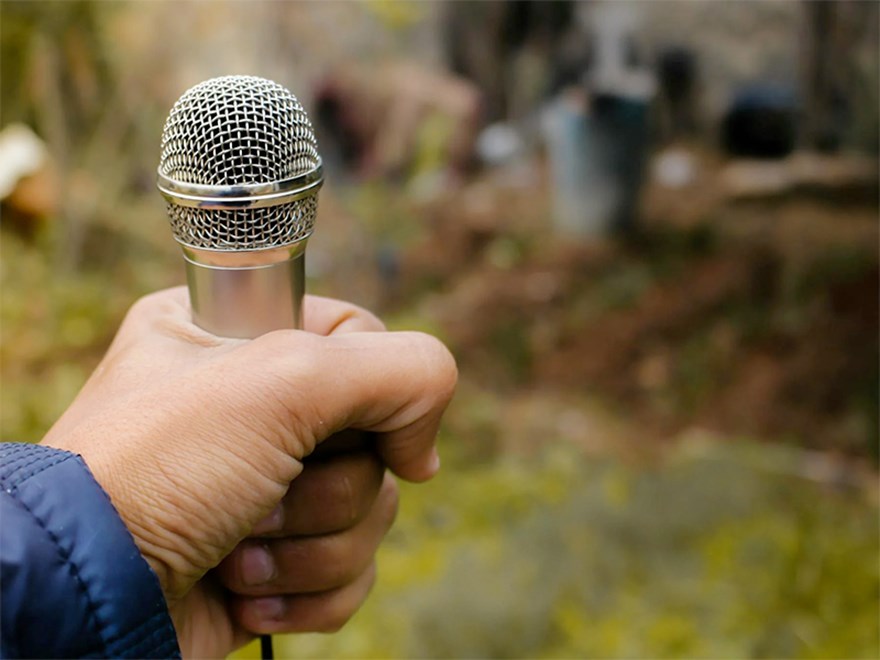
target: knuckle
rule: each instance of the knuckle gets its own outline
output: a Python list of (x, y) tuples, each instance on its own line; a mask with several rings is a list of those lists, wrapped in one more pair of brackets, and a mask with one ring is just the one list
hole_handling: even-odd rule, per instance
[(308, 336), (300, 337), (300, 331), (289, 329), (279, 329), (268, 332), (253, 339), (247, 343), (247, 352), (253, 357), (259, 359), (278, 360), (280, 355), (288, 359), (290, 355), (298, 355), (299, 351), (291, 351), (295, 344), (308, 341)]
[(138, 340), (162, 337), (182, 340), (188, 343), (209, 346), (218, 344), (220, 340), (193, 325), (189, 320), (189, 313), (186, 307), (187, 294), (181, 286), (148, 294), (135, 301), (129, 309), (123, 321), (121, 331), (129, 338)]
[(335, 325), (331, 330), (331, 333), (343, 329), (350, 329), (362, 331), (385, 331), (385, 324), (375, 315), (371, 312), (359, 306), (349, 303), (345, 303), (340, 314), (339, 319)]
[(343, 603), (337, 602), (342, 599), (337, 599), (337, 601), (328, 607), (324, 615), (317, 625), (317, 632), (328, 633), (335, 633), (342, 629), (357, 611), (359, 604)]
[(160, 301), (164, 292), (152, 292), (142, 296), (135, 301), (132, 305), (129, 312), (132, 315), (136, 315), (148, 312), (150, 310)]
[(146, 318), (151, 318), (158, 314), (174, 308), (176, 299), (182, 294), (178, 289), (167, 289), (150, 293), (143, 296), (136, 300), (129, 309), (126, 319), (139, 320)]
[(365, 324), (370, 330), (382, 332), (386, 330), (386, 325), (380, 318), (368, 310), (362, 309), (362, 314), (364, 318)]
[(351, 592), (345, 594), (341, 592), (336, 593), (331, 600), (327, 602), (321, 617), (316, 623), (315, 632), (333, 633), (339, 631), (353, 616), (363, 603), (369, 594), (375, 581), (376, 571), (375, 562), (372, 562), (366, 571), (357, 577), (364, 581), (358, 588), (358, 594), (353, 598)]
[(339, 632), (350, 619), (353, 615), (354, 611), (350, 612), (333, 612), (327, 615), (316, 627), (316, 632), (327, 633), (329, 634)]
[(122, 322), (114, 342), (113, 348), (117, 350), (130, 347), (134, 344), (140, 343), (150, 339), (154, 336), (153, 330), (156, 324), (157, 315), (155, 301), (149, 299), (155, 294), (151, 294), (137, 300), (128, 310)]
[(312, 569), (312, 587), (324, 591), (344, 586), (352, 583), (363, 569), (363, 546), (352, 539), (350, 534), (344, 533), (315, 547), (314, 558)]
[(298, 330), (286, 330), (270, 333), (264, 337), (269, 338), (274, 334), (276, 343), (267, 347), (267, 357), (282, 370), (290, 375), (290, 378), (302, 383), (311, 383), (326, 377), (327, 349), (326, 340), (320, 336)]
[(438, 400), (450, 400), (453, 393), (458, 379), (458, 369), (454, 356), (440, 340), (430, 335), (422, 333), (414, 333), (420, 344), (420, 352), (427, 371), (431, 376), (431, 383), (438, 396)]
[(127, 311), (123, 321), (122, 328), (126, 330), (140, 327), (145, 321), (153, 316), (153, 312), (155, 305), (155, 298), (156, 294), (152, 293), (142, 297), (135, 301)]
[(364, 569), (367, 558), (372, 556), (372, 548), (368, 545), (361, 542), (355, 543), (353, 542), (348, 544), (344, 551), (341, 552), (333, 582), (335, 586), (349, 585), (355, 581)]

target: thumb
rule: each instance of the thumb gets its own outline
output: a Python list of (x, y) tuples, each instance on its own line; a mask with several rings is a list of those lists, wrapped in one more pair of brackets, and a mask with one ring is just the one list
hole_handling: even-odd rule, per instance
[(379, 453), (390, 469), (401, 478), (413, 481), (422, 481), (432, 477), (440, 465), (434, 445), (442, 414), (452, 397), (457, 379), (455, 360), (443, 344), (429, 335), (412, 332), (364, 332), (339, 334), (323, 337), (297, 331), (279, 331), (255, 340), (273, 357), (268, 366), (289, 385), (283, 395), (286, 406), (297, 421), (307, 427), (299, 438), (311, 438), (312, 445), (294, 449), (294, 454), (304, 455), (313, 450), (315, 445), (341, 429), (353, 428), (377, 433)]

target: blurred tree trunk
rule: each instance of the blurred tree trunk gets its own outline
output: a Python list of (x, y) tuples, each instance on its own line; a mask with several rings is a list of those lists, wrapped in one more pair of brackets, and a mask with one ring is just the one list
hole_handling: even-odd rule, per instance
[(861, 146), (876, 139), (876, 131), (869, 126), (876, 121), (877, 88), (876, 70), (878, 18), (877, 2), (841, 2), (833, 0), (804, 0), (807, 33), (805, 58), (803, 134), (805, 143), (810, 147), (823, 151), (835, 151), (846, 143), (855, 143)]
[(516, 74), (518, 55), (531, 50), (532, 68), (543, 70), (545, 80), (540, 93), (546, 93), (550, 81), (557, 77), (564, 38), (572, 28), (574, 21), (574, 4), (568, 0), (501, 2), (494, 0), (481, 2), (455, 1), (448, 3), (446, 7), (444, 44), (451, 71), (475, 83), (480, 90), (485, 102), (483, 117), (487, 122), (510, 120), (516, 114), (526, 114), (529, 108), (521, 107), (540, 95), (526, 90), (528, 83)]

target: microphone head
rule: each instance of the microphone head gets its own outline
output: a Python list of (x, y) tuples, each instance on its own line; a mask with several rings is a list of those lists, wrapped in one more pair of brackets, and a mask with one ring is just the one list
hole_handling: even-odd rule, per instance
[(282, 247), (307, 238), (313, 230), (317, 209), (317, 193), (323, 181), (322, 166), (313, 129), (305, 110), (290, 90), (269, 80), (250, 76), (226, 76), (205, 81), (186, 91), (171, 109), (163, 130), (157, 185), (166, 199), (172, 230), (177, 241), (188, 247), (225, 251), (255, 250)]

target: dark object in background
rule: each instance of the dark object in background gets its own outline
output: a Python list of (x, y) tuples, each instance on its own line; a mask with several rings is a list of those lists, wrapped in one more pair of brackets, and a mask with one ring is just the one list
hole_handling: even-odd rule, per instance
[(608, 94), (598, 94), (593, 97), (591, 120), (592, 133), (599, 141), (598, 148), (602, 150), (601, 158), (605, 170), (618, 187), (618, 199), (611, 218), (611, 231), (620, 236), (633, 234), (637, 228), (638, 204), (648, 155), (650, 139), (648, 118), (650, 107), (650, 99), (630, 98)]
[(482, 95), (473, 84), (448, 72), (405, 60), (388, 60), (381, 64), (363, 65), (348, 62), (329, 69), (317, 83), (315, 94), (316, 115), (314, 124), (319, 141), (328, 153), (327, 166), (343, 165), (343, 169), (358, 176), (404, 179), (429, 169), (445, 169), (458, 175), (465, 173), (472, 163), (476, 134), (481, 121)]
[(697, 62), (695, 54), (685, 47), (673, 46), (660, 53), (657, 63), (658, 88), (658, 103), (662, 118), (661, 134), (663, 138), (671, 140), (692, 133), (696, 127), (697, 101), (696, 97), (697, 77)]
[(530, 48), (547, 62), (553, 80), (561, 59), (565, 35), (575, 27), (575, 3), (570, 0), (557, 0), (547, 1), (524, 0), (517, 2), (450, 2), (445, 5), (444, 32), (443, 40), (447, 64), (451, 72), (474, 83), (484, 96), (484, 119), (489, 123), (511, 120), (514, 87), (522, 81), (512, 80), (511, 65), (519, 52)]
[(798, 114), (797, 103), (793, 94), (783, 87), (756, 85), (744, 89), (736, 95), (729, 109), (724, 116), (722, 126), (722, 145), (729, 155), (769, 159), (783, 158), (792, 152), (795, 145)]
[(854, 14), (852, 8), (843, 7), (841, 2), (818, 1), (805, 3), (804, 9), (808, 32), (806, 40), (803, 131), (805, 140), (809, 145), (823, 152), (834, 153), (841, 147), (853, 116), (850, 106), (851, 101), (845, 91), (857, 78), (854, 74), (852, 43), (857, 40), (857, 32), (862, 23), (861, 19), (871, 18)]
[[(366, 147), (362, 138), (356, 131), (349, 129), (349, 122), (345, 106), (340, 94), (331, 85), (324, 83), (315, 91), (315, 123), (316, 131), (321, 134), (321, 145), (327, 145), (328, 153), (323, 159), (336, 169), (337, 162), (344, 168), (351, 170), (356, 169), (360, 157)], [(325, 137), (324, 133), (330, 134)]]

